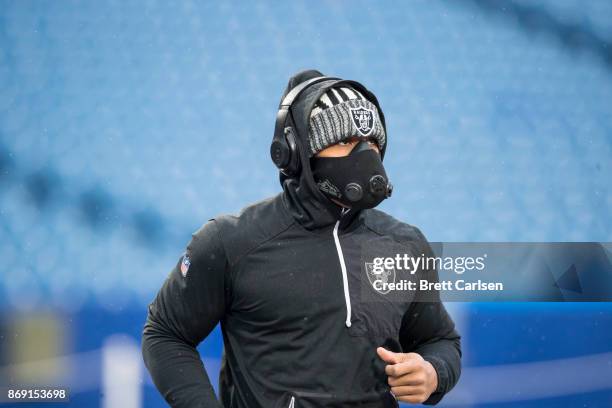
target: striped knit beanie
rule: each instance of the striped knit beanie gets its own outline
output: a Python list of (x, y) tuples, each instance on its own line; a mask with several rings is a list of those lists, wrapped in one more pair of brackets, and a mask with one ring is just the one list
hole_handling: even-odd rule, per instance
[(320, 97), (315, 104), (310, 114), (309, 139), (310, 152), (312, 156), (320, 151), (343, 140), (354, 136), (361, 137), (373, 137), (378, 141), (378, 145), (382, 149), (386, 141), (386, 136), (384, 128), (380, 120), (378, 110), (375, 105), (364, 97), (362, 93), (350, 87), (340, 87), (338, 88), (331, 88)]

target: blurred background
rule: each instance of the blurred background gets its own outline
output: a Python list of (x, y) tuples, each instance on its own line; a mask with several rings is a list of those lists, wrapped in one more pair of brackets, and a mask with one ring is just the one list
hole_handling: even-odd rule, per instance
[[(165, 407), (142, 364), (139, 343), (147, 306), (181, 254), (193, 231), (216, 214), (236, 212), (248, 203), (280, 192), (277, 173), (268, 155), (278, 101), (290, 75), (299, 70), (315, 67), (325, 74), (360, 80), (378, 96), (387, 118), (389, 143), (385, 164), (396, 190), (381, 209), (421, 228), (430, 241), (612, 241), (612, 106), (612, 4), (609, 0), (477, 1), (263, 1), (243, 2), (0, 1), (0, 385), (61, 384), (70, 387), (71, 407)], [(447, 305), (462, 333), (465, 354), (462, 380), (440, 406), (483, 407), (612, 407), (612, 303), (453, 303)], [(222, 341), (218, 329), (198, 348), (216, 387)]]

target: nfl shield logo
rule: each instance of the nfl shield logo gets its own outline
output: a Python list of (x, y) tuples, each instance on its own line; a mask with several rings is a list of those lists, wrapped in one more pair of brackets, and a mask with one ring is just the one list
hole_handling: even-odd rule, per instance
[(355, 125), (360, 133), (364, 136), (368, 136), (371, 132), (374, 126), (374, 113), (372, 110), (362, 107), (355, 108), (350, 108), (352, 120)]
[(394, 283), (396, 278), (396, 272), (394, 268), (385, 268), (382, 265), (383, 271), (375, 271), (374, 263), (365, 262), (366, 272), (369, 281), (373, 289), (382, 294), (386, 294), (390, 292), (390, 290), (386, 284)]
[(188, 255), (184, 255), (180, 267), (181, 274), (182, 274), (185, 278), (189, 269), (190, 263), (191, 263), (189, 258)]

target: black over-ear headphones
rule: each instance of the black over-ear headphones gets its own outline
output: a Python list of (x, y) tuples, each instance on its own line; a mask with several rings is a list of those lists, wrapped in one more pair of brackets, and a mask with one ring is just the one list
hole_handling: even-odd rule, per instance
[[(270, 152), (272, 160), (282, 173), (289, 177), (297, 176), (301, 170), (296, 131), (291, 111), (291, 106), (295, 99), (308, 87), (316, 83), (328, 80), (340, 80), (340, 78), (322, 76), (320, 77), (312, 78), (297, 85), (284, 97), (279, 107), (276, 119), (274, 135), (270, 148)], [(286, 122), (290, 119), (291, 123)]]

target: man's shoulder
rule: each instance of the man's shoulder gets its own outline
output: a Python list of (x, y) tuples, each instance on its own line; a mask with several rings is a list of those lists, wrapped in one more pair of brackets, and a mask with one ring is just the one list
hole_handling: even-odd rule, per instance
[(282, 192), (274, 196), (266, 198), (250, 204), (244, 207), (236, 214), (220, 214), (212, 218), (215, 220), (222, 232), (227, 234), (243, 232), (248, 229), (267, 227), (272, 228), (286, 226), (290, 223), (285, 214), (281, 197)]
[(377, 209), (371, 209), (364, 211), (364, 222), (367, 228), (380, 235), (389, 236), (400, 242), (413, 241), (427, 241), (424, 235), (417, 226), (404, 222), (385, 212)]
[(237, 214), (220, 214), (210, 219), (207, 223), (214, 223), (220, 239), (231, 263), (261, 243), (272, 238), (288, 228), (293, 223), (283, 207), (281, 193), (244, 206)]

